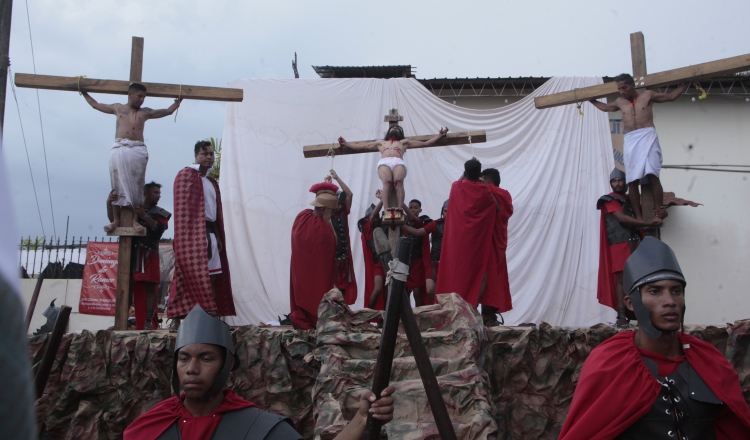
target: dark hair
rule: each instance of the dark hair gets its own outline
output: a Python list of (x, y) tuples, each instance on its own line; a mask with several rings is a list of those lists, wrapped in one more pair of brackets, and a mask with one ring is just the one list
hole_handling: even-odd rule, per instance
[(482, 175), (484, 179), (495, 186), (499, 186), (500, 182), (500, 174), (498, 170), (494, 168), (489, 168), (482, 171)]
[(409, 204), (414, 203), (418, 204), (421, 209), (422, 205), (422, 202), (417, 199), (412, 199), (409, 203)]
[(198, 155), (200, 151), (212, 146), (211, 142), (210, 141), (202, 140), (203, 141), (199, 141), (195, 144), (194, 151), (194, 155)]
[(134, 90), (138, 90), (140, 91), (147, 92), (147, 91), (146, 87), (139, 83), (135, 83), (135, 82), (130, 84), (128, 89), (128, 93), (130, 93)]
[(147, 192), (150, 191), (153, 187), (160, 188), (163, 186), (161, 184), (154, 182), (156, 181), (152, 181), (150, 182), (145, 184), (144, 187), (144, 192)]
[(481, 175), (481, 163), (477, 160), (471, 159), (466, 161), (464, 165), (465, 175), (466, 179), (473, 181), (478, 181)]
[(623, 81), (627, 84), (634, 84), (634, 80), (632, 76), (631, 75), (626, 73), (622, 73), (614, 78), (614, 82), (619, 82)]
[(385, 134), (384, 140), (390, 140), (389, 134), (392, 128), (394, 128), (394, 127), (398, 128), (399, 135), (395, 137), (398, 141), (403, 140), (405, 136), (404, 135), (403, 128), (398, 125), (393, 125), (395, 126), (389, 126), (389, 127)]

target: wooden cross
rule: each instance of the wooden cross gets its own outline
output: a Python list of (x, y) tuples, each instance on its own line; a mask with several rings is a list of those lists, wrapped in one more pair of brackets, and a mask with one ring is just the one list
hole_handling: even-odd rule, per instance
[[(15, 73), (15, 86), (29, 88), (127, 95), (129, 86), (133, 82), (142, 83), (148, 90), (148, 96), (202, 100), (240, 102), (244, 99), (242, 89), (142, 82), (143, 52), (144, 38), (133, 36), (132, 42), (130, 74), (129, 81), (107, 80), (79, 77), (66, 77)], [(114, 330), (126, 330), (129, 312), (130, 297), (132, 236), (145, 235), (145, 232), (138, 235), (132, 227), (120, 227), (110, 234), (120, 236), (118, 251), (118, 267)], [(132, 209), (121, 209), (120, 225), (131, 225), (134, 213)]]
[[(743, 55), (686, 67), (679, 68), (653, 74), (647, 74), (645, 47), (643, 32), (630, 33), (632, 67), (635, 84), (639, 93), (643, 92), (647, 87), (654, 87), (665, 86), (677, 83), (691, 82), (703, 78), (728, 74), (750, 70), (750, 54)], [(604, 97), (618, 93), (617, 84), (613, 81), (604, 84), (558, 93), (542, 96), (535, 98), (535, 105), (537, 109), (542, 109), (581, 102)], [(649, 184), (643, 184), (641, 188), (641, 196), (643, 218), (653, 218), (655, 209), (652, 189)], [(657, 228), (645, 230), (647, 235), (659, 238), (661, 231)]]

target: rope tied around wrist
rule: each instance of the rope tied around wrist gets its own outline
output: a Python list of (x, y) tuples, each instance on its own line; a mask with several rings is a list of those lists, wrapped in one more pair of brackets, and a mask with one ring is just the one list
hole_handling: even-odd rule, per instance
[(389, 270), (386, 278), (385, 285), (389, 285), (390, 281), (394, 279), (402, 282), (406, 282), (408, 278), (409, 270), (409, 266), (401, 262), (396, 258), (389, 262)]
[[(176, 101), (177, 102), (179, 102), (181, 98), (181, 83), (179, 86), (179, 90), (178, 97)], [(174, 122), (176, 123), (177, 117), (179, 110), (179, 106), (175, 112)]]
[(79, 95), (83, 95), (82, 94), (80, 86), (80, 82), (81, 78), (85, 78), (88, 76), (86, 75), (80, 75), (74, 77), (78, 80), (77, 81)]

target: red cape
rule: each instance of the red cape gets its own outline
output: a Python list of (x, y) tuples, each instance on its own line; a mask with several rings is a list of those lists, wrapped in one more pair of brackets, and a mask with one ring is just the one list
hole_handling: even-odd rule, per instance
[[(597, 440), (614, 439), (649, 411), (660, 391), (660, 386), (648, 369), (634, 342), (634, 331), (618, 333), (594, 349), (584, 364), (565, 423), (558, 440), (575, 440), (586, 439)], [(716, 422), (717, 440), (750, 439), (750, 410), (743, 397), (738, 375), (726, 359), (713, 345), (689, 335), (679, 335), (681, 344), (689, 344), (690, 348), (684, 349), (686, 359), (716, 395), (725, 403), (727, 410)]]
[[(357, 296), (357, 284), (353, 266), (352, 250), (350, 239), (348, 242), (348, 255), (345, 261), (336, 261), (336, 277), (335, 284), (338, 289), (342, 291), (346, 304), (352, 305), (356, 302)], [(344, 218), (344, 222), (348, 225), (348, 219), (349, 211), (344, 207), (341, 214)], [(351, 232), (349, 236), (351, 239)]]
[(436, 294), (447, 293), (456, 293), (476, 308), (478, 305), (478, 296), (488, 263), (496, 212), (496, 205), (489, 188), (483, 182), (475, 182), (463, 179), (453, 183), (450, 192), (448, 213), (446, 219), (436, 291)]
[[(181, 413), (185, 410), (182, 402), (178, 397), (174, 396), (166, 400), (157, 404), (148, 411), (140, 416), (131, 424), (126, 429), (123, 435), (123, 440), (149, 440), (156, 439), (176, 421), (181, 417)], [(224, 403), (214, 412), (220, 414), (249, 407), (255, 407), (256, 405), (239, 397), (232, 390), (227, 390), (225, 394)]]
[[(617, 305), (615, 289), (616, 278), (613, 272), (613, 265), (610, 251), (610, 247), (607, 236), (605, 215), (607, 214), (606, 210), (598, 208), (601, 212), (600, 229), (600, 249), (599, 262), (598, 279), (597, 298), (599, 303), (617, 310)], [(610, 195), (623, 195), (611, 191)]]
[(506, 253), (508, 239), (507, 234), (508, 221), (513, 213), (512, 199), (509, 192), (501, 188), (492, 185), (488, 185), (498, 203), (499, 209), (496, 215), (492, 238), (492, 245), (488, 264), (487, 279), (484, 295), (481, 301), (482, 304), (497, 308), (500, 313), (506, 312), (512, 309), (512, 302), (510, 292)]
[[(378, 271), (383, 274), (382, 264), (374, 262), (371, 248), (367, 245), (367, 241), (373, 239), (373, 231), (369, 217), (363, 223), (362, 227), (361, 240), (363, 248), (363, 252), (365, 268), (365, 283), (364, 302), (363, 307), (369, 307), (370, 300), (374, 287), (374, 277)], [(385, 300), (386, 292), (383, 291), (376, 302), (375, 310), (385, 310)]]
[(225, 238), (220, 190), (217, 182), (209, 177), (215, 189), (217, 208), (217, 222), (221, 241), (224, 245), (220, 253), (222, 273), (217, 276), (215, 301), (212, 293), (208, 269), (208, 257), (206, 237), (205, 205), (202, 179), (197, 170), (187, 166), (177, 173), (174, 183), (174, 240), (173, 245), (175, 257), (174, 279), (171, 285), (167, 314), (169, 318), (181, 318), (186, 316), (197, 303), (206, 311), (216, 310), (219, 316), (232, 316), (236, 315), (232, 292), (229, 266), (226, 254), (227, 242)]
[(334, 287), (335, 277), (335, 262), (336, 238), (331, 224), (316, 216), (312, 210), (304, 210), (298, 214), (293, 224), (291, 240), (290, 294), (291, 320), (296, 327), (303, 329), (315, 329), (318, 315), (318, 307), (323, 297)]

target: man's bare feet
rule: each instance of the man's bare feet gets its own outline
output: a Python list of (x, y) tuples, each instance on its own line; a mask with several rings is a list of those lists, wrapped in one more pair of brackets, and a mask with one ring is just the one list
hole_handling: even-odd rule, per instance
[(114, 231), (118, 226), (119, 228), (119, 221), (114, 221), (108, 225), (104, 226), (104, 230), (107, 234), (108, 233), (114, 232)]
[(660, 206), (659, 208), (655, 209), (655, 216), (660, 218), (663, 219), (667, 217), (668, 216), (667, 209), (666, 211), (667, 206)]
[(144, 232), (145, 230), (143, 226), (138, 223), (137, 217), (134, 217), (133, 219), (133, 223), (132, 225), (135, 231), (135, 232), (140, 233)]

